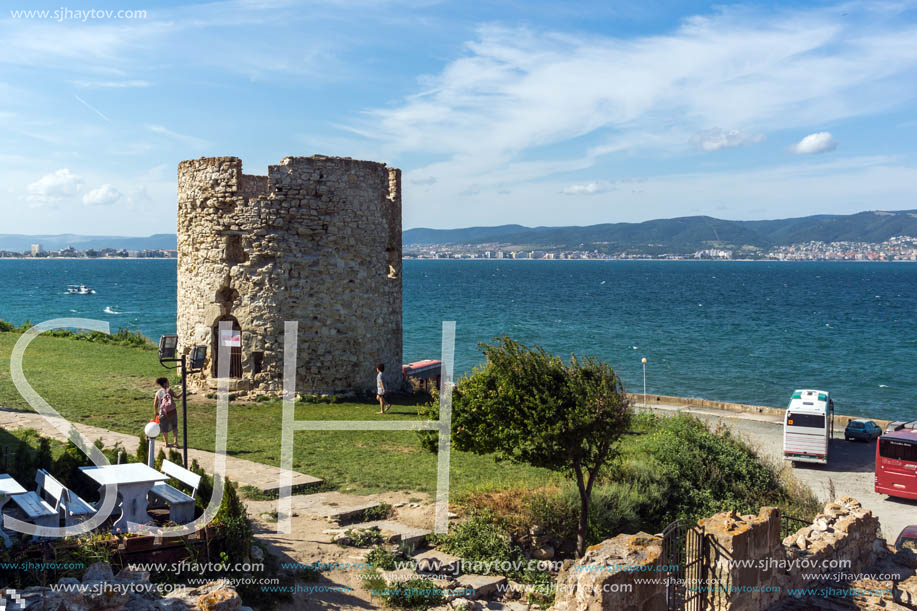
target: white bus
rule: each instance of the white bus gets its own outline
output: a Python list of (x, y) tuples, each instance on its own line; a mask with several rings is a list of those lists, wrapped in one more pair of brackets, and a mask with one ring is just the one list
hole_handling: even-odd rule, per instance
[(828, 460), (829, 444), (833, 434), (834, 404), (827, 391), (813, 390), (795, 390), (786, 410), (784, 425), (784, 459), (796, 462), (804, 462), (826, 464)]

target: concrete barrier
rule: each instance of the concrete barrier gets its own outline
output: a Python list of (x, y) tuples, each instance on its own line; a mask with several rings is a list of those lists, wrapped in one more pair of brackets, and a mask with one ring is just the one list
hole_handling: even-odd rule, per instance
[[(757, 414), (783, 419), (786, 409), (764, 406), (725, 402), (699, 398), (681, 397), (652, 394), (645, 395), (647, 408), (656, 405), (672, 405), (715, 410), (745, 414)], [(873, 420), (882, 430), (893, 421), (866, 417), (835, 414), (835, 432), (842, 432), (850, 420), (859, 419)], [(644, 402), (644, 395), (640, 393), (626, 393), (634, 406), (642, 406)]]

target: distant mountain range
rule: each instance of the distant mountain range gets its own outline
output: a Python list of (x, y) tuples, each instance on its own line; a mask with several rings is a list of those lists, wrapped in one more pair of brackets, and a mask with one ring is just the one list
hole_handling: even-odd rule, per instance
[(34, 235), (0, 234), (0, 250), (19, 252), (29, 251), (31, 245), (36, 243), (40, 244), (44, 250), (58, 250), (71, 246), (78, 250), (87, 250), (91, 249), (100, 250), (106, 248), (132, 250), (154, 250), (158, 249), (173, 250), (177, 248), (177, 239), (175, 234), (156, 234), (146, 237), (110, 236), (89, 236), (70, 234), (46, 235)]
[[(449, 246), (455, 245), (596, 250), (605, 251), (626, 248), (661, 251), (665, 250), (682, 251), (713, 247), (734, 247), (750, 246), (764, 248), (812, 241), (833, 242), (842, 241), (881, 242), (898, 235), (917, 236), (917, 210), (899, 211), (870, 211), (849, 215), (820, 215), (796, 218), (759, 221), (733, 221), (701, 216), (654, 220), (638, 223), (614, 223), (585, 226), (531, 227), (516, 225), (454, 229), (414, 228), (403, 232), (403, 245), (407, 249), (438, 245)], [(110, 248), (132, 250), (157, 249), (176, 250), (176, 236), (172, 234), (156, 234), (148, 237), (60, 235), (28, 235), (0, 234), (0, 250), (24, 252), (34, 243), (40, 243), (45, 250), (55, 250), (72, 246), (79, 250)]]
[(441, 230), (422, 228), (406, 230), (403, 235), (403, 244), (407, 249), (434, 245), (507, 246), (547, 249), (574, 249), (607, 251), (625, 248), (680, 251), (715, 247), (733, 247), (752, 246), (762, 248), (812, 241), (833, 242), (842, 241), (881, 242), (898, 235), (917, 236), (917, 210), (900, 211), (871, 211), (848, 215), (822, 215), (766, 221), (733, 221), (701, 216), (654, 220), (638, 223), (619, 223), (584, 226), (542, 227), (528, 227), (517, 225)]

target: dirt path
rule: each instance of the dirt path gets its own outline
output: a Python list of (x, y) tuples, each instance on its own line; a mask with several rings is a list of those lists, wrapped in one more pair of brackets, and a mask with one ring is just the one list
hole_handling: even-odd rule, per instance
[[(833, 486), (835, 498), (839, 496), (852, 496), (879, 517), (883, 532), (887, 539), (892, 542), (906, 525), (917, 524), (917, 501), (893, 498), (874, 492), (875, 442), (866, 443), (844, 441), (842, 428), (830, 442), (828, 465), (803, 464), (793, 467), (786, 463), (800, 481), (809, 486), (822, 502), (829, 502)], [(714, 425), (723, 424), (744, 437), (763, 455), (771, 457), (779, 462), (783, 462), (782, 431), (782, 420), (771, 416), (755, 414), (742, 414), (711, 409), (689, 408), (672, 405), (653, 405), (654, 409), (663, 415), (679, 411), (690, 413)]]

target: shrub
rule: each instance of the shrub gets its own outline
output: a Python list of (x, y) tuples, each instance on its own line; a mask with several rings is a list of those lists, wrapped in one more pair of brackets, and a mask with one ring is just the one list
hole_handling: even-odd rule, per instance
[[(818, 511), (819, 503), (810, 490), (788, 475), (781, 466), (759, 457), (746, 442), (725, 430), (711, 431), (701, 421), (689, 416), (659, 418), (650, 414), (641, 414), (632, 421), (632, 435), (618, 458), (602, 475), (592, 495), (587, 528), (587, 544), (594, 544), (621, 533), (658, 532), (673, 520), (681, 518), (696, 520), (731, 508), (743, 513), (756, 513), (762, 505), (776, 506), (787, 514), (810, 520)], [(559, 488), (474, 493), (463, 503), (476, 511), (490, 511), (515, 532), (525, 533), (534, 524), (544, 527), (548, 533), (567, 542), (575, 540), (575, 523), (579, 510), (579, 499), (572, 485)]]
[(382, 503), (377, 506), (365, 509), (362, 513), (362, 522), (368, 522), (378, 520), (383, 520), (391, 516), (393, 512), (393, 509), (391, 505), (386, 503)]
[(497, 561), (511, 563), (523, 557), (522, 550), (513, 547), (507, 526), (491, 512), (485, 511), (473, 511), (468, 519), (454, 525), (449, 534), (435, 537), (434, 541), (443, 551), (460, 557), (469, 562)]
[[(137, 347), (151, 350), (156, 348), (155, 344), (139, 331), (132, 331), (127, 327), (119, 329), (111, 334), (106, 334), (99, 331), (75, 331), (68, 329), (56, 329), (45, 331), (42, 335), (88, 342)], [(26, 321), (20, 325), (16, 326), (8, 322), (0, 320), (0, 332), (9, 332), (24, 333), (34, 326), (30, 321)]]
[(381, 545), (377, 545), (366, 556), (365, 561), (372, 566), (373, 569), (393, 570), (397, 567), (395, 563), (397, 558), (396, 554), (390, 551)]
[(39, 438), (38, 447), (35, 464), (36, 469), (42, 469), (46, 471), (50, 470), (52, 465), (51, 440), (43, 436)]
[(236, 485), (227, 478), (224, 485), (222, 502), (214, 520), (224, 525), (226, 534), (226, 544), (227, 552), (233, 563), (242, 563), (249, 555), (252, 537), (252, 531), (245, 506), (239, 498)]
[(443, 604), (443, 596), (442, 589), (431, 580), (423, 578), (415, 578), (402, 582), (394, 583), (388, 587), (381, 589), (381, 595), (386, 605), (403, 609), (425, 609)]
[(378, 527), (371, 527), (367, 529), (348, 529), (343, 533), (352, 540), (352, 545), (358, 547), (366, 547), (372, 545), (377, 545), (381, 543), (383, 539), (380, 531)]

